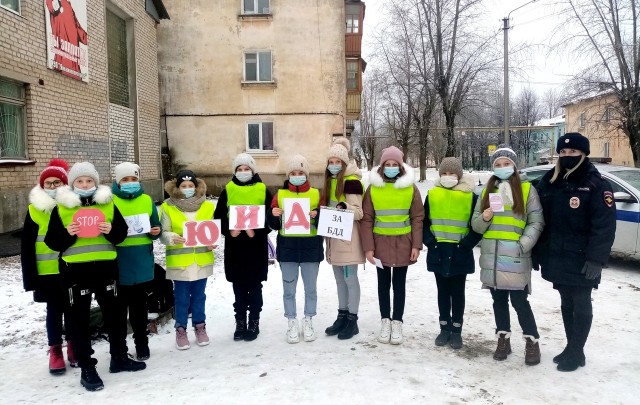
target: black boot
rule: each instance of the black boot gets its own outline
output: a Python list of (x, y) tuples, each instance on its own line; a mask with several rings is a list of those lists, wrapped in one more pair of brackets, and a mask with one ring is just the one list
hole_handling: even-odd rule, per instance
[(235, 341), (239, 341), (243, 340), (247, 331), (247, 323), (246, 318), (244, 319), (236, 319), (236, 328), (233, 336), (234, 340)]
[(449, 340), (449, 344), (451, 348), (456, 350), (461, 349), (463, 345), (463, 341), (461, 336), (461, 332), (462, 322), (455, 322), (455, 320), (452, 324), (452, 328), (451, 330), (452, 332)]
[(116, 373), (124, 371), (133, 372), (142, 370), (146, 368), (146, 363), (141, 361), (136, 361), (131, 358), (127, 353), (123, 355), (112, 355), (109, 369), (110, 373)]
[(260, 331), (259, 330), (259, 319), (250, 319), (248, 323), (247, 329), (244, 335), (244, 340), (247, 341), (252, 341), (256, 339)]
[(573, 329), (573, 308), (565, 306), (561, 306), (561, 312), (567, 341), (567, 345), (561, 353), (553, 357), (553, 363), (557, 364), (561, 361), (564, 356), (566, 356), (569, 351), (569, 346), (572, 339)]
[(579, 367), (585, 366), (586, 360), (584, 353), (584, 347), (589, 334), (593, 318), (592, 314), (582, 314), (578, 316), (574, 313), (573, 324), (571, 335), (571, 339), (565, 351), (565, 355), (558, 362), (557, 370), (567, 372), (574, 371)]
[(435, 340), (435, 345), (438, 346), (443, 346), (447, 344), (448, 343), (451, 336), (451, 325), (450, 321), (442, 320), (439, 321), (440, 325), (441, 331), (438, 335)]
[(351, 339), (355, 335), (359, 334), (359, 329), (357, 323), (358, 318), (357, 314), (348, 313), (346, 323), (338, 335), (338, 339), (342, 340)]
[(346, 310), (338, 310), (338, 315), (336, 320), (331, 327), (326, 328), (325, 333), (329, 336), (333, 336), (339, 334), (342, 329), (346, 326), (347, 322), (347, 315), (350, 313)]
[(104, 385), (96, 370), (95, 364), (97, 364), (97, 360), (91, 358), (91, 364), (87, 366), (81, 368), (81, 377), (80, 381), (82, 386), (89, 391), (97, 391), (103, 389)]

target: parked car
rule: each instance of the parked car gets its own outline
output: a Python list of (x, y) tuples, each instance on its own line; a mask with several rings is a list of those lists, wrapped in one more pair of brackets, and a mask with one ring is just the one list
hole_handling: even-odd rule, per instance
[[(612, 249), (612, 253), (640, 260), (640, 169), (628, 167), (603, 164), (595, 164), (595, 166), (606, 180), (612, 185), (617, 212), (616, 235)], [(554, 167), (554, 165), (543, 165), (520, 170), (534, 186), (545, 173)]]

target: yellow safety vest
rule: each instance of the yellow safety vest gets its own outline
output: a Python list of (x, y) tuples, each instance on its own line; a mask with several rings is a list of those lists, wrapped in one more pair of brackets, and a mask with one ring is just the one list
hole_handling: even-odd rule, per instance
[[(62, 259), (68, 263), (81, 263), (86, 262), (114, 260), (117, 256), (115, 246), (107, 240), (102, 233), (99, 236), (91, 238), (77, 238), (73, 245), (67, 249), (62, 254)], [(69, 208), (62, 205), (58, 205), (58, 211), (63, 224), (65, 228), (73, 221), (73, 215), (79, 210), (85, 208), (95, 208), (101, 210), (105, 217), (105, 222), (113, 223), (114, 214), (114, 206), (113, 201), (105, 204), (99, 204), (87, 207), (77, 207)]]
[[(287, 189), (282, 189), (278, 190), (277, 199), (279, 208), (284, 208), (284, 198), (308, 198), (310, 201), (310, 211), (318, 208), (320, 197), (319, 190), (315, 188), (310, 188), (308, 191), (299, 193), (293, 192)], [(298, 234), (284, 233), (284, 223), (280, 230), (280, 235), (288, 237), (294, 236), (295, 237), (311, 237), (317, 235), (317, 230), (313, 220), (310, 220), (310, 234)], [(285, 220), (283, 216), (281, 220)]]
[[(153, 201), (149, 195), (145, 194), (142, 194), (137, 197), (132, 199), (124, 199), (114, 195), (113, 198), (114, 203), (123, 216), (126, 217), (134, 215), (147, 214), (151, 219)], [(154, 243), (147, 232), (146, 234), (128, 235), (126, 239), (121, 243), (116, 246), (121, 247), (146, 245)]]
[(370, 194), (375, 211), (375, 215), (373, 231), (375, 234), (386, 235), (403, 235), (411, 232), (410, 211), (411, 204), (413, 199), (414, 187), (411, 186), (400, 189), (395, 188), (393, 183), (387, 183), (382, 187), (370, 186)]
[[(335, 194), (337, 186), (337, 178), (332, 178), (331, 183), (330, 195), (329, 206), (332, 207), (336, 207), (339, 202), (344, 202), (346, 201), (344, 193), (343, 194), (340, 198), (340, 199), (337, 198)], [(360, 181), (360, 179), (356, 176), (354, 175), (344, 176), (344, 181), (351, 180), (355, 180)]]
[(440, 187), (436, 187), (428, 191), (429, 213), (431, 223), (430, 230), (435, 235), (437, 242), (445, 242), (456, 243), (469, 233), (469, 222), (471, 215), (473, 196), (471, 192), (456, 191)]
[(37, 271), (39, 275), (46, 275), (59, 274), (58, 261), (59, 253), (50, 249), (44, 242), (47, 231), (51, 213), (38, 210), (33, 204), (30, 204), (28, 208), (30, 217), (38, 226), (38, 231), (35, 245), (36, 263)]
[[(206, 246), (188, 247), (181, 245), (174, 246), (166, 246), (166, 264), (168, 268), (186, 268), (195, 263), (199, 266), (213, 265), (214, 261), (214, 254)], [(184, 213), (174, 206), (168, 205), (165, 201), (162, 205), (163, 212), (171, 218), (171, 231), (182, 236), (184, 223), (188, 221)], [(212, 220), (215, 206), (211, 201), (204, 201), (196, 213), (196, 220)]]
[(250, 185), (240, 186), (230, 181), (225, 187), (227, 194), (227, 206), (238, 205), (265, 205), (266, 187), (265, 183), (258, 182)]
[[(522, 187), (525, 211), (522, 219), (515, 217), (512, 211), (512, 206), (504, 205), (504, 212), (494, 212), (491, 224), (482, 237), (489, 239), (510, 240), (517, 241), (523, 233), (526, 225), (526, 204), (528, 200), (529, 192), (532, 185), (528, 182), (523, 182)], [(486, 189), (482, 191), (484, 196)]]

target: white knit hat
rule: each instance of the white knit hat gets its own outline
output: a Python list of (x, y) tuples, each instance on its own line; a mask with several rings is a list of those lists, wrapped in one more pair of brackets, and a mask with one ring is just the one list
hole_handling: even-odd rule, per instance
[(140, 178), (140, 168), (137, 164), (129, 162), (124, 162), (117, 165), (114, 170), (115, 174), (116, 183), (120, 183), (120, 182), (124, 177), (131, 176), (135, 177)]
[(294, 155), (288, 163), (287, 168), (287, 175), (293, 171), (300, 171), (304, 172), (307, 177), (309, 176), (309, 166), (308, 162), (304, 156), (300, 155)]
[(89, 162), (78, 162), (73, 165), (69, 171), (68, 174), (69, 185), (73, 185), (74, 182), (78, 177), (85, 176), (93, 178), (96, 186), (100, 184), (99, 181), (99, 175), (93, 164)]
[(246, 153), (239, 153), (234, 159), (232, 163), (232, 173), (234, 174), (239, 166), (244, 165), (249, 166), (253, 174), (257, 174), (257, 166), (255, 161), (253, 157)]
[(334, 157), (338, 158), (346, 164), (350, 163), (349, 162), (349, 156), (350, 144), (349, 140), (345, 137), (340, 137), (335, 139), (333, 145), (329, 149), (327, 155), (327, 160)]

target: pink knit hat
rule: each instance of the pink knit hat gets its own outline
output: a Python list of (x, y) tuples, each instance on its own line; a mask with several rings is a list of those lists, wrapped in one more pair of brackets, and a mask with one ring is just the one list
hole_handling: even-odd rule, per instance
[(401, 165), (403, 162), (403, 154), (401, 150), (394, 146), (390, 146), (390, 147), (383, 149), (380, 161), (381, 167), (386, 161), (391, 160), (395, 161)]

